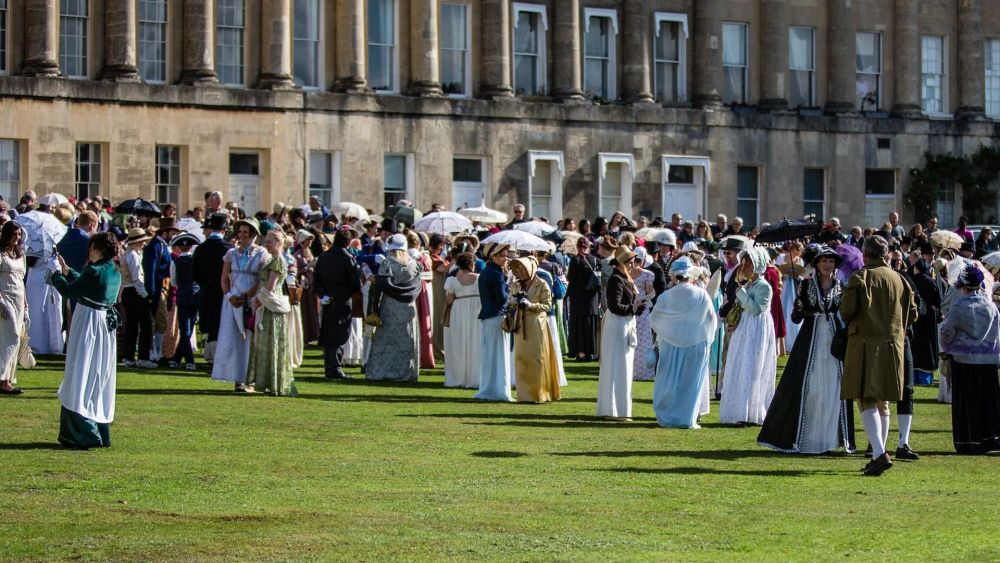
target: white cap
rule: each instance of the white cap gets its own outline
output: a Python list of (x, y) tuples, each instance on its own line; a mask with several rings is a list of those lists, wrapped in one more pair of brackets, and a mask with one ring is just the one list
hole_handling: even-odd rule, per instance
[(405, 235), (399, 234), (394, 234), (388, 239), (386, 251), (402, 250), (406, 250), (408, 246), (408, 243)]

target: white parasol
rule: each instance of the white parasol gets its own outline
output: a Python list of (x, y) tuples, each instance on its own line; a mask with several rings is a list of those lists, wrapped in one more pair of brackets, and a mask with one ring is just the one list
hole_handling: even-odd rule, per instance
[(485, 207), (485, 205), (462, 209), (457, 212), (471, 221), (486, 224), (495, 224), (506, 223), (509, 219), (506, 213)]
[(464, 216), (454, 212), (444, 211), (427, 214), (413, 225), (413, 229), (417, 231), (444, 234), (450, 234), (472, 230), (473, 226), (472, 222)]
[(351, 202), (341, 202), (335, 204), (330, 207), (330, 211), (342, 219), (345, 217), (352, 217), (359, 220), (365, 220), (369, 219), (369, 215), (366, 209), (359, 204)]
[(51, 214), (37, 211), (31, 211), (24, 214), (18, 215), (15, 221), (23, 227), (26, 237), (25, 247), (26, 255), (46, 260), (54, 254), (56, 246), (67, 232), (67, 227)]
[(948, 248), (958, 250), (965, 241), (963, 237), (954, 232), (945, 230), (939, 230), (932, 233), (930, 237), (930, 240), (933, 246), (941, 249)]
[(663, 229), (651, 227), (645, 227), (638, 230), (635, 234), (636, 238), (646, 240), (653, 240), (653, 238), (658, 232), (663, 230)]
[(1000, 252), (993, 252), (983, 256), (980, 261), (989, 269), (994, 270), (1000, 269)]
[(68, 198), (61, 194), (55, 193), (48, 193), (38, 198), (37, 203), (40, 205), (44, 205), (53, 208), (63, 204), (68, 204), (69, 202)]
[(550, 252), (549, 242), (527, 232), (514, 230), (505, 230), (494, 234), (483, 240), (481, 244), (497, 243), (510, 245), (513, 250), (517, 251), (536, 252), (541, 251)]
[(176, 224), (178, 228), (187, 233), (190, 234), (196, 238), (201, 242), (205, 242), (205, 237), (202, 224), (192, 217), (185, 217), (178, 219)]
[(532, 234), (538, 237), (543, 237), (550, 234), (556, 230), (556, 227), (547, 223), (539, 221), (530, 221), (518, 224), (513, 226), (514, 229)]
[(578, 232), (572, 231), (560, 231), (560, 235), (566, 239), (560, 246), (559, 248), (564, 254), (571, 255), (576, 255), (578, 252), (577, 245), (577, 241), (584, 236)]

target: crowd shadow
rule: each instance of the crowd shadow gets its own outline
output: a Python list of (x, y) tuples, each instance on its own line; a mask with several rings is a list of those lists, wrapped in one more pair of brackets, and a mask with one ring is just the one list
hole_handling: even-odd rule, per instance
[(300, 392), (297, 398), (311, 400), (318, 400), (334, 402), (368, 402), (394, 404), (402, 404), (415, 403), (419, 404), (444, 403), (472, 404), (482, 402), (470, 397), (457, 397), (418, 395), (357, 394), (316, 394)]
[(619, 428), (623, 429), (657, 427), (655, 418), (634, 418), (632, 422), (620, 422), (597, 416), (585, 415), (504, 413), (453, 413), (409, 414), (396, 414), (397, 417), (408, 417), (489, 420), (486, 422), (465, 422), (471, 424), (487, 426), (513, 426), (547, 428)]
[[(720, 461), (735, 461), (743, 459), (778, 459), (785, 455), (762, 448), (750, 450), (629, 450), (605, 451), (553, 452), (549, 455), (565, 457), (625, 458), (637, 457), (680, 458)], [(847, 459), (851, 457), (846, 453), (838, 453), (811, 455), (799, 455), (793, 457), (800, 459)]]
[(703, 467), (650, 468), (636, 467), (619, 467), (617, 468), (604, 468), (588, 469), (588, 471), (623, 473), (639, 473), (661, 475), (721, 475), (771, 477), (793, 477), (798, 478), (825, 475), (843, 475), (843, 472), (838, 472), (827, 470), (801, 470), (789, 469), (755, 470), (722, 469)]
[(0, 443), (0, 451), (21, 451), (44, 450), (60, 450), (58, 451), (69, 450), (66, 447), (54, 442), (26, 442), (22, 443)]
[(471, 456), (485, 458), (499, 458), (501, 459), (506, 458), (508, 459), (526, 457), (527, 453), (511, 451), (481, 451), (477, 452), (470, 453)]

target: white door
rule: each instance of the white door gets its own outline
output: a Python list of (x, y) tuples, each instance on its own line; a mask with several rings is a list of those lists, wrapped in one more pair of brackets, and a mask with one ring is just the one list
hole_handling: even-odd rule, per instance
[(683, 218), (690, 220), (695, 220), (703, 215), (702, 210), (702, 198), (701, 189), (695, 185), (671, 184), (664, 184), (663, 197), (663, 210), (662, 217), (667, 221), (673, 213), (680, 213)]
[(866, 196), (865, 201), (865, 226), (880, 229), (884, 223), (888, 221), (889, 214), (895, 210), (895, 196)]
[(230, 175), (229, 191), (227, 201), (233, 201), (238, 203), (241, 209), (243, 209), (247, 216), (251, 216), (261, 210), (260, 201), (260, 197), (262, 182), (261, 177), (251, 176)]

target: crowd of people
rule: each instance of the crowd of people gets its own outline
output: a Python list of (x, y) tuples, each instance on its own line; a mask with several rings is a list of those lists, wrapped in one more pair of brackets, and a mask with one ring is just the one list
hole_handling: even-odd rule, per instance
[[(758, 443), (779, 452), (810, 454), (855, 449), (854, 407), (857, 403), (872, 458), (863, 473), (878, 476), (893, 465), (888, 450), (890, 403), (896, 403), (898, 438), (895, 459), (919, 459), (910, 444), (914, 387), (941, 373), (939, 401), (952, 403), (954, 446), (961, 453), (994, 453), (1000, 450), (1000, 319), (993, 295), (1000, 257), (990, 231), (973, 238), (963, 218), (954, 232), (937, 231), (936, 218), (905, 231), (894, 212), (881, 228), (843, 230), (837, 218), (776, 240), (769, 224), (747, 230), (742, 220), (719, 215), (715, 222), (632, 218), (618, 212), (606, 220), (526, 218), (524, 205), (514, 206), (512, 220), (476, 223), (465, 232), (427, 232), (389, 215), (375, 218), (370, 210), (337, 216), (315, 197), (302, 207), (276, 206), (250, 216), (214, 192), (180, 218), (175, 207), (118, 214), (109, 201), (38, 200), (29, 192), (15, 209), (0, 209), (0, 394), (18, 394), (15, 372), (36, 354), (66, 354), (59, 441), (73, 447), (108, 446), (113, 415), (116, 366), (197, 370), (196, 352), (213, 380), (231, 384), (235, 392), (295, 396), (294, 374), (309, 344), (323, 348), (326, 378), (349, 378), (343, 367), (359, 365), (368, 380), (408, 382), (444, 361), (444, 386), (473, 389), (481, 401), (557, 402), (567, 384), (564, 361), (600, 362), (596, 414), (620, 421), (631, 421), (633, 381), (653, 380), (653, 407), (660, 426), (696, 429), (716, 398), (722, 424), (759, 428)], [(48, 213), (68, 229), (51, 252), (38, 252), (29, 242), (36, 224), (16, 217)], [(530, 248), (502, 235), (532, 225), (541, 229)], [(778, 358), (788, 358), (779, 382)]]

